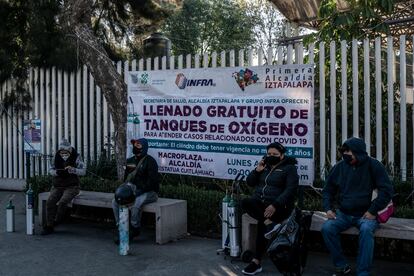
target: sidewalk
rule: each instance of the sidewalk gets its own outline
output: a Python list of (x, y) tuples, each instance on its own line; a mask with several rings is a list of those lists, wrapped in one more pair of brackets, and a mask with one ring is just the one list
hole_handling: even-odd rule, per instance
[[(49, 236), (26, 236), (25, 231), (25, 210), (23, 193), (0, 191), (0, 275), (25, 275), (35, 276), (54, 275), (115, 275), (119, 276), (146, 275), (195, 275), (199, 276), (214, 275), (242, 275), (241, 271), (246, 264), (239, 261), (232, 262), (216, 254), (216, 250), (221, 244), (220, 240), (207, 239), (189, 236), (188, 238), (164, 245), (156, 245), (153, 229), (145, 229), (143, 234), (139, 239), (130, 245), (132, 255), (128, 256), (118, 256), (117, 247), (112, 241), (112, 230), (100, 224), (80, 221), (60, 226), (56, 229), (56, 233)], [(309, 261), (304, 275), (315, 276), (332, 275), (332, 269), (328, 254), (310, 252)], [(376, 260), (374, 264), (374, 275), (412, 275), (414, 268), (414, 264), (403, 264)], [(5, 233), (5, 208), (9, 194), (15, 194), (14, 203), (16, 207), (16, 233)], [(263, 276), (280, 275), (270, 261), (267, 258), (264, 262), (264, 272), (259, 274)], [(36, 224), (36, 233), (40, 233), (40, 228)]]

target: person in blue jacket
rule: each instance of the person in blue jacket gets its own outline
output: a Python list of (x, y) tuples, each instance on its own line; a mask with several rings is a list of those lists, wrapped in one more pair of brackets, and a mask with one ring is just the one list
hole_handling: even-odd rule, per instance
[[(322, 228), (322, 234), (326, 245), (331, 254), (336, 270), (336, 274), (345, 275), (350, 273), (351, 269), (342, 252), (340, 241), (340, 233), (353, 226), (357, 227), (360, 231), (359, 238), (359, 252), (357, 260), (357, 276), (369, 276), (373, 258), (374, 244), (374, 233), (379, 224), (376, 219), (377, 212), (385, 208), (392, 198), (393, 194), (393, 188), (385, 168), (379, 161), (367, 155), (365, 142), (359, 138), (352, 137), (346, 140), (340, 149), (343, 160), (339, 161), (332, 169), (327, 178), (326, 183), (323, 189), (323, 207), (327, 214), (328, 219), (324, 224)], [(373, 189), (378, 189), (378, 195), (376, 199), (372, 200)]]

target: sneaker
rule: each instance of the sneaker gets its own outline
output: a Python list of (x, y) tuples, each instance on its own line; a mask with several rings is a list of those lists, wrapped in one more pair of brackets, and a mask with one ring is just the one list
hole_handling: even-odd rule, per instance
[(53, 233), (54, 232), (54, 228), (51, 226), (44, 226), (41, 232), (41, 235), (48, 235)]
[(332, 276), (336, 276), (349, 275), (351, 271), (351, 267), (348, 265), (344, 266), (346, 267), (341, 268), (337, 267), (335, 272)]
[(255, 262), (252, 262), (242, 270), (242, 273), (248, 275), (254, 275), (258, 273), (262, 272), (262, 268), (261, 265), (256, 264)]
[(273, 223), (266, 226), (266, 233), (264, 235), (265, 238), (271, 240), (269, 239), (273, 239), (280, 231), (282, 227), (282, 224)]

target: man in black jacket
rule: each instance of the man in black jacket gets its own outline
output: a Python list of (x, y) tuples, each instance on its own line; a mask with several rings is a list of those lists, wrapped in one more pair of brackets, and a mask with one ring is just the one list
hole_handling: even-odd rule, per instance
[(46, 204), (47, 218), (46, 224), (43, 228), (42, 235), (47, 235), (54, 232), (54, 226), (62, 222), (64, 216), (67, 208), (67, 204), (71, 202), (73, 198), (79, 194), (80, 189), (79, 185), (80, 181), (78, 176), (85, 175), (86, 171), (85, 166), (80, 156), (67, 140), (63, 139), (59, 145), (59, 149), (55, 155), (53, 162), (51, 165), (49, 172), (53, 177), (53, 186)]
[[(351, 270), (342, 252), (339, 234), (352, 226), (356, 226), (360, 230), (359, 245), (359, 252), (357, 262), (357, 276), (369, 276), (373, 257), (374, 243), (374, 233), (378, 226), (376, 216), (379, 211), (385, 208), (392, 198), (393, 193), (393, 189), (388, 176), (384, 167), (379, 161), (368, 156), (365, 143), (362, 139), (353, 137), (345, 141), (340, 150), (342, 154), (343, 159), (334, 166), (328, 175), (325, 186), (323, 190), (323, 206), (327, 214), (328, 219), (324, 224), (322, 228), (322, 234), (326, 245), (331, 253), (334, 264), (338, 274), (349, 274)], [(372, 194), (374, 189), (378, 189), (378, 197), (372, 201)], [(334, 199), (339, 194), (337, 205)]]
[(267, 156), (259, 162), (257, 166), (247, 177), (247, 184), (256, 188), (253, 196), (242, 201), (242, 209), (252, 217), (258, 220), (258, 226), (256, 238), (256, 252), (254, 252), (254, 257), (252, 261), (242, 272), (248, 275), (253, 275), (262, 271), (261, 263), (261, 259), (266, 249), (266, 240), (264, 236), (266, 229), (265, 222), (272, 223), (278, 223), (288, 218), (294, 208), (295, 201), (299, 180), (296, 165), (296, 159), (285, 155), (286, 151), (285, 147), (279, 143), (272, 143), (267, 146)]
[[(131, 210), (131, 224), (130, 235), (131, 239), (139, 235), (141, 224), (141, 213), (143, 205), (154, 202), (158, 199), (159, 185), (159, 179), (158, 166), (156, 160), (151, 156), (147, 154), (148, 148), (148, 141), (143, 138), (141, 139), (131, 140), (133, 147), (133, 156), (127, 160), (124, 181), (135, 185), (135, 192), (136, 198)], [(113, 199), (113, 210), (116, 221), (118, 225), (119, 217), (119, 204)], [(119, 236), (115, 234), (114, 239), (115, 243), (119, 243)]]

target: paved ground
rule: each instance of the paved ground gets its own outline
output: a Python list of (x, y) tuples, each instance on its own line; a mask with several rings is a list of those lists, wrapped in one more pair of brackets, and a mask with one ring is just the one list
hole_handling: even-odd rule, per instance
[[(45, 237), (37, 235), (33, 236), (25, 235), (24, 195), (20, 193), (0, 191), (0, 275), (28, 275), (32, 276), (43, 275), (124, 275), (128, 276), (139, 275), (195, 275), (199, 276), (214, 275), (241, 275), (241, 269), (245, 266), (243, 262), (226, 260), (221, 256), (216, 255), (216, 250), (220, 245), (220, 241), (189, 236), (188, 238), (161, 246), (154, 243), (155, 237), (152, 229), (147, 229), (138, 241), (131, 244), (131, 256), (118, 256), (117, 248), (112, 241), (112, 233), (110, 229), (99, 224), (82, 221), (73, 222), (59, 227), (55, 234)], [(305, 275), (315, 276), (332, 275), (331, 267), (328, 255), (319, 253), (311, 253)], [(388, 262), (375, 260), (375, 266), (374, 275), (399, 275), (413, 275), (414, 265)], [(5, 233), (5, 208), (9, 194), (15, 194), (16, 216), (16, 233)], [(259, 274), (265, 276), (280, 275), (269, 260), (264, 260), (264, 272)], [(38, 226), (35, 231), (40, 231)]]

